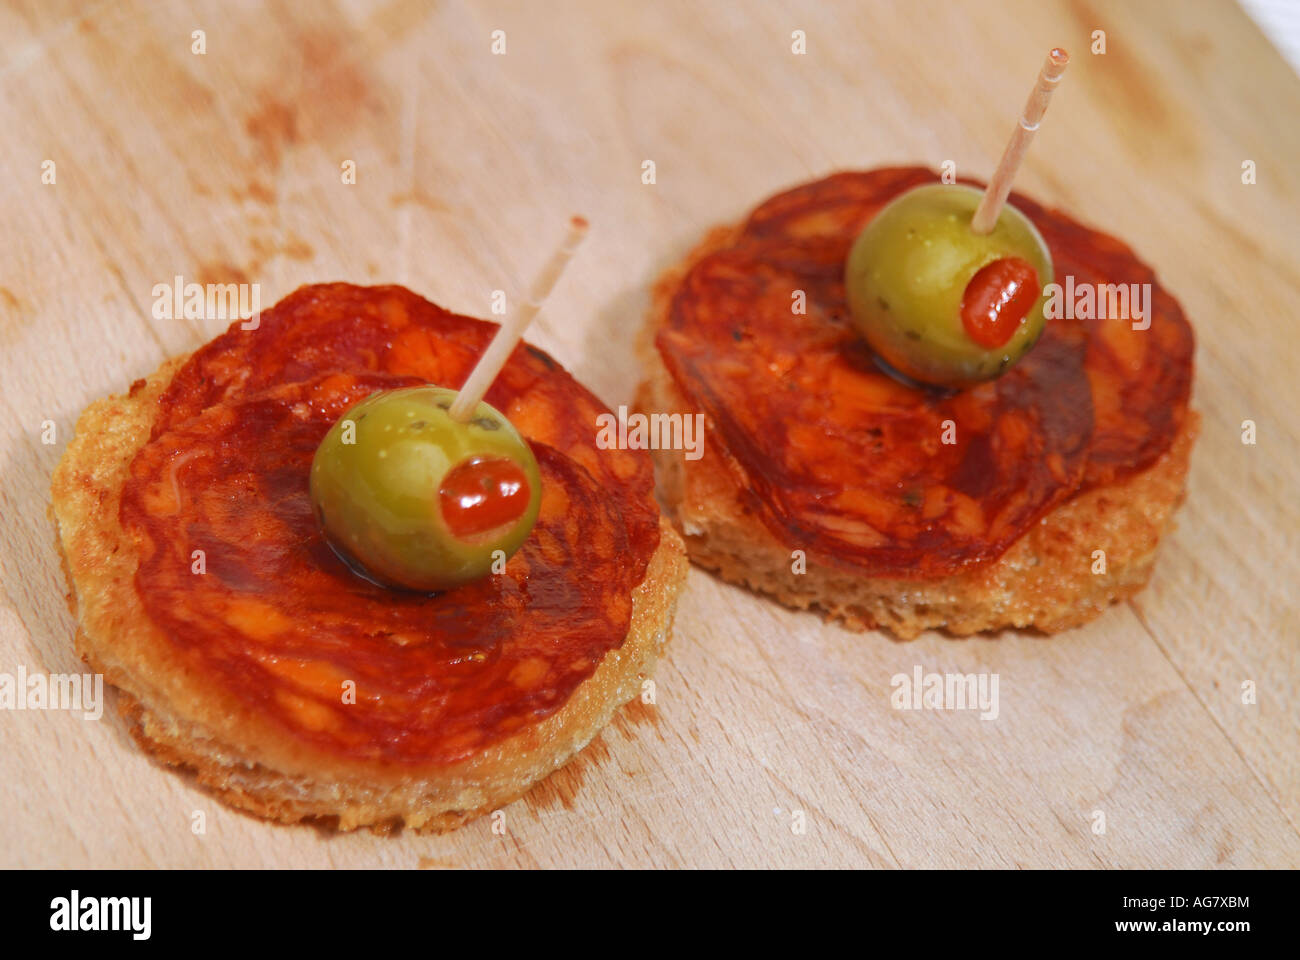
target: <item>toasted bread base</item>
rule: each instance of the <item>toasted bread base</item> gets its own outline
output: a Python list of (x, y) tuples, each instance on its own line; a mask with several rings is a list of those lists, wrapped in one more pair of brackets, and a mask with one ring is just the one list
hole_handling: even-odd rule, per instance
[[(1016, 626), (1053, 633), (1083, 624), (1144, 587), (1152, 572), (1159, 540), (1172, 526), (1172, 513), (1183, 498), (1190, 452), (1199, 428), (1199, 415), (1188, 409), (1172, 447), (1149, 468), (1118, 483), (1085, 492), (1050, 511), (995, 561), (953, 576), (930, 580), (866, 576), (804, 558), (804, 573), (794, 573), (796, 544), (784, 544), (743, 504), (741, 486), (706, 420), (704, 453), (699, 460), (686, 460), (684, 451), (654, 451), (661, 503), (682, 531), (691, 560), (726, 580), (762, 592), (795, 609), (815, 608), (853, 630), (883, 628), (906, 640), (926, 629), (941, 629), (958, 636)], [(696, 412), (667, 371), (654, 344), (654, 335), (667, 321), (672, 298), (682, 278), (698, 259), (731, 243), (739, 228), (715, 228), (681, 264), (665, 272), (656, 285), (648, 320), (639, 341), (639, 352), (648, 374), (638, 393), (637, 406), (643, 411)], [(1095, 573), (1098, 551), (1104, 551), (1105, 573)]]
[(311, 818), (333, 821), (341, 831), (365, 826), (384, 833), (402, 825), (422, 832), (443, 831), (509, 803), (574, 756), (608, 723), (616, 709), (638, 694), (665, 646), (687, 564), (683, 543), (671, 525), (661, 518), (661, 539), (641, 584), (634, 590), (631, 626), (622, 646), (607, 653), (595, 671), (557, 712), (458, 764), (411, 767), (337, 757), (304, 743), (291, 742), (256, 712), (193, 675), (143, 609), (133, 581), (137, 562), (132, 541), (120, 527), (118, 508), (130, 461), (150, 436), (159, 398), (186, 357), (169, 360), (151, 377), (134, 385), (130, 394), (100, 400), (86, 409), (52, 479), (52, 511), (72, 591), (70, 602), (80, 621), (75, 644), (81, 657), (121, 692), (120, 706), (141, 746), (161, 761), (194, 769), (198, 781), (230, 805), (285, 824)]

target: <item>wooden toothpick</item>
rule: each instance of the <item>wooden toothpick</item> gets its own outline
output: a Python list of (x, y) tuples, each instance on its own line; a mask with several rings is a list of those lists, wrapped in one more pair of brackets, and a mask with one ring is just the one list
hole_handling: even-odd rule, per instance
[(530, 323), (536, 317), (578, 246), (586, 235), (588, 223), (583, 217), (575, 216), (570, 219), (568, 231), (563, 241), (535, 279), (523, 304), (503, 323), (465, 382), (448, 411), (454, 421), (464, 423), (470, 419), (478, 403), (483, 397), (499, 373)]
[(1048, 103), (1068, 64), (1068, 53), (1062, 48), (1052, 48), (1027, 101), (1021, 117), (981, 200), (972, 220), (972, 230), (977, 234), (986, 234), (992, 231), (1010, 191), (1013, 180), (1046, 110)]

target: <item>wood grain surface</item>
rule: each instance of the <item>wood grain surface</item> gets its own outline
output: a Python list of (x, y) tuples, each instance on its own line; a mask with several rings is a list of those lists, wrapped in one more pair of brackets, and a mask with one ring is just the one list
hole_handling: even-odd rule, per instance
[[(1013, 632), (961, 641), (930, 633), (911, 643), (846, 632), (691, 572), (654, 706), (632, 706), (574, 763), (506, 809), (504, 836), (484, 818), (450, 835), (385, 837), (273, 826), (230, 810), (135, 748), (111, 702), (99, 723), (57, 710), (0, 713), (0, 864), (30, 866), (947, 866), (1300, 867), (1300, 405), (1297, 237), (1300, 82), (1241, 11), (1226, 2), (804, 3), (359, 3), (122, 2), (78, 5), (32, 1), (0, 6), (0, 223), (0, 672), (79, 670), (48, 508), (48, 478), (82, 407), (212, 337), (224, 323), (152, 319), (152, 286), (172, 280), (260, 282), (264, 305), (308, 281), (399, 282), (455, 310), (487, 317), (493, 289), (517, 295), (574, 212), (591, 219), (592, 235), (531, 335), (611, 405), (629, 401), (639, 376), (631, 347), (654, 277), (716, 222), (736, 219), (772, 192), (836, 169), (955, 160), (959, 174), (988, 176), (1047, 47), (1061, 43), (1075, 55), (1017, 187), (1129, 241), (1181, 300), (1199, 335), (1194, 401), (1205, 419), (1184, 505), (1147, 591), (1086, 627), (1050, 638)], [(1000, 715), (891, 709), (892, 675), (923, 670), (999, 675)], [(1093, 30), (1106, 31), (1106, 54), (1089, 53)], [(491, 53), (492, 31), (506, 31), (506, 55)], [(806, 31), (807, 54), (791, 53), (793, 30)], [(192, 53), (192, 31), (205, 30), (206, 54)], [(656, 162), (656, 183), (642, 184), (642, 161)], [(356, 162), (356, 184), (340, 182), (344, 161)], [(1245, 419), (1256, 423), (1257, 444), (1242, 444)], [(1245, 160), (1256, 163), (1257, 183), (1241, 183)], [(41, 183), (44, 161), (55, 161), (56, 183)]]

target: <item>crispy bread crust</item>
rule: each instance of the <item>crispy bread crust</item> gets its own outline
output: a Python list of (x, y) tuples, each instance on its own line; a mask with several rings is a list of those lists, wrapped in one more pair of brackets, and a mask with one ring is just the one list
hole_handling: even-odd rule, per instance
[[(807, 559), (805, 573), (793, 573), (793, 544), (782, 544), (762, 521), (748, 511), (740, 497), (741, 485), (707, 420), (703, 457), (688, 462), (683, 451), (654, 451), (661, 502), (682, 531), (691, 560), (728, 581), (754, 589), (797, 609), (816, 608), (854, 630), (884, 628), (907, 640), (930, 628), (962, 635), (1008, 627), (1030, 627), (1053, 634), (1096, 618), (1106, 607), (1139, 591), (1149, 580), (1160, 538), (1172, 527), (1172, 512), (1182, 500), (1190, 452), (1199, 428), (1199, 415), (1188, 409), (1172, 447), (1148, 469), (1113, 485), (1089, 490), (1049, 512), (996, 561), (956, 575), (929, 580), (861, 576)], [(638, 391), (637, 406), (644, 411), (696, 412), (665, 368), (653, 341), (656, 333), (667, 321), (673, 297), (683, 277), (699, 259), (734, 242), (740, 227), (716, 227), (680, 264), (667, 270), (656, 284), (647, 321), (637, 346), (648, 375)], [(1105, 551), (1106, 573), (1092, 574), (1095, 550)]]
[(134, 584), (137, 561), (132, 542), (119, 525), (118, 508), (130, 461), (147, 440), (158, 412), (158, 398), (187, 357), (170, 360), (149, 378), (133, 385), (130, 394), (109, 397), (87, 407), (52, 478), (52, 509), (80, 623), (76, 641), (78, 654), (122, 693), (121, 706), (139, 743), (164, 763), (194, 768), (199, 781), (233, 806), (285, 823), (311, 818), (332, 818), (340, 829), (409, 827), (421, 831), (444, 831), (512, 801), (579, 752), (611, 718), (616, 709), (638, 694), (666, 644), (687, 563), (682, 541), (670, 524), (661, 518), (661, 539), (642, 583), (634, 590), (632, 623), (622, 647), (607, 654), (595, 671), (558, 711), (457, 765), (410, 767), (341, 758), (284, 737), (254, 711), (195, 676), (177, 658), (166, 638), (145, 613)]

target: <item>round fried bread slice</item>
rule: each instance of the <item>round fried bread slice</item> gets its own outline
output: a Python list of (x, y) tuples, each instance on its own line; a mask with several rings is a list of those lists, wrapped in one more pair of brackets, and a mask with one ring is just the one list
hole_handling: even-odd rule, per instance
[[(306, 499), (306, 470), (314, 444), (344, 407), (374, 389), (411, 380), (381, 371), (334, 371), (217, 399), (164, 426), (167, 392), (189, 360), (177, 358), (123, 395), (99, 401), (86, 410), (52, 480), (53, 508), (79, 619), (77, 650), (122, 693), (122, 705), (141, 744), (162, 760), (195, 769), (199, 780), (232, 805), (283, 822), (329, 817), (341, 827), (447, 829), (515, 798), (581, 750), (624, 702), (639, 694), (666, 641), (686, 563), (681, 541), (637, 484), (610, 485), (565, 452), (538, 441), (550, 500), (534, 536), (496, 581), (433, 597), (384, 591), (351, 575), (317, 538)], [(194, 550), (204, 550), (203, 572), (194, 572)], [(527, 407), (527, 383), (513, 400)]]
[[(658, 282), (640, 349), (649, 375), (638, 396), (641, 410), (705, 415), (704, 456), (689, 461), (681, 451), (656, 450), (662, 501), (682, 528), (693, 561), (799, 608), (815, 606), (856, 628), (883, 627), (907, 638), (931, 626), (962, 634), (1011, 626), (1057, 631), (1083, 622), (1144, 586), (1182, 490), (1198, 418), (1188, 407), (1194, 338), (1179, 306), (1126, 246), (1022, 197), (1012, 196), (1045, 235), (1061, 274), (1085, 283), (1151, 283), (1151, 324), (1139, 330), (1126, 318), (1052, 319), (1041, 342), (1016, 369), (994, 382), (952, 395), (904, 386), (876, 368), (849, 322), (843, 286), (843, 257), (862, 226), (895, 195), (936, 177), (920, 167), (836, 175), (778, 194), (736, 227), (720, 228)], [(792, 311), (792, 295), (802, 291), (807, 310)], [(1097, 550), (1105, 552), (1105, 572), (1095, 565)], [(956, 443), (941, 440), (949, 425)]]

